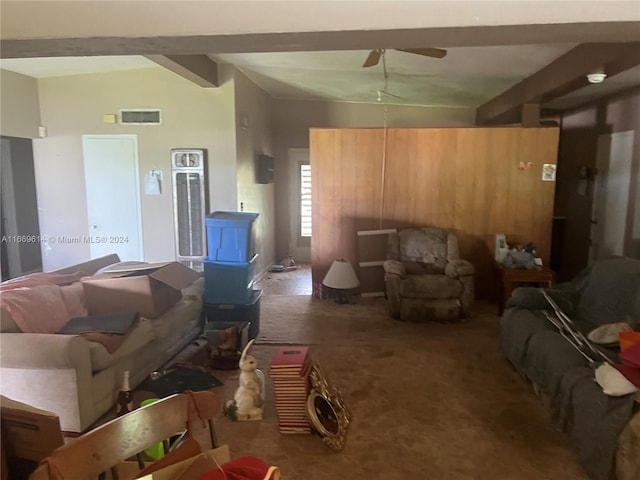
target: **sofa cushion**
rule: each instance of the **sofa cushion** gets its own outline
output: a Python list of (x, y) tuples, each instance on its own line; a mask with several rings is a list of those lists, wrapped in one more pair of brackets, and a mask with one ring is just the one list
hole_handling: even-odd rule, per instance
[(581, 292), (580, 300), (577, 309), (579, 317), (596, 326), (608, 323), (627, 322), (635, 329), (640, 329), (640, 261), (622, 257), (616, 257), (595, 262), (589, 270), (587, 279)]
[(21, 331), (15, 322), (13, 318), (9, 312), (3, 308), (0, 311), (0, 332), (5, 333), (20, 333)]
[(122, 358), (134, 353), (148, 343), (154, 340), (155, 336), (153, 326), (150, 320), (145, 318), (140, 318), (138, 324), (128, 335), (120, 347), (117, 348), (113, 353), (109, 353), (103, 344), (96, 342), (90, 342), (90, 354), (92, 371), (96, 372), (109, 367), (117, 362)]

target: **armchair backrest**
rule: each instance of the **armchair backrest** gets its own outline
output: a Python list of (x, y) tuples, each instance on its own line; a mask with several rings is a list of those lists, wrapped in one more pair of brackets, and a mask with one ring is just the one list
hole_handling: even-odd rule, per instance
[(459, 259), (459, 251), (457, 237), (453, 232), (438, 228), (400, 229), (397, 233), (390, 234), (387, 253), (388, 259), (397, 260), (403, 262), (409, 274), (444, 273), (447, 263), (453, 260)]

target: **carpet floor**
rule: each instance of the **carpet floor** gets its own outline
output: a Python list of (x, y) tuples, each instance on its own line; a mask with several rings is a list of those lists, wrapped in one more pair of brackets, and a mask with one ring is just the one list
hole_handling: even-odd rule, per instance
[[(495, 314), (495, 306), (479, 303), (468, 322), (460, 324), (416, 324), (400, 322), (387, 316), (384, 300), (379, 298), (357, 299), (355, 304), (341, 305), (304, 296), (264, 295), (261, 302), (260, 334), (252, 351), (265, 375), (271, 360), (281, 345), (309, 345), (312, 358), (319, 363), (333, 384), (339, 388), (353, 415), (344, 451), (337, 453), (329, 450), (315, 434), (284, 435), (279, 433), (272, 385), (267, 375), (264, 417), (263, 421), (235, 422), (223, 417), (216, 421), (218, 440), (229, 445), (233, 456), (255, 455), (281, 468), (284, 480), (348, 479), (541, 480), (545, 479), (586, 480), (563, 434), (551, 428), (548, 411), (537, 398), (528, 383), (517, 374), (497, 350), (499, 319)], [(231, 399), (237, 386), (238, 370), (216, 371), (211, 372), (225, 384), (213, 389), (225, 401)], [(191, 361), (206, 362), (201, 350)]]

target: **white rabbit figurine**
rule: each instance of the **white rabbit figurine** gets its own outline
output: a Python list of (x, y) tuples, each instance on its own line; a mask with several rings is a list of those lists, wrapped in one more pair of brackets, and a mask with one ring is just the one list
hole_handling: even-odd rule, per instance
[[(241, 355), (239, 362), (239, 367), (241, 371), (239, 377), (239, 385), (234, 395), (234, 400), (227, 402), (225, 411), (232, 419), (235, 415), (235, 420), (258, 420), (262, 419), (263, 390), (264, 376), (257, 368), (257, 360), (251, 355), (247, 353), (255, 340), (251, 340), (246, 346)], [(235, 413), (231, 413), (234, 409)]]

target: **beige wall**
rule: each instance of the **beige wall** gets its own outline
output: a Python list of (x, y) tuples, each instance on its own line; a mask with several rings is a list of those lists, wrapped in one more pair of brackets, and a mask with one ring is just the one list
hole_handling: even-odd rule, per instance
[[(259, 254), (256, 267), (256, 272), (265, 272), (275, 261), (275, 225), (274, 184), (258, 184), (256, 176), (256, 157), (260, 154), (273, 155), (273, 142), (271, 124), (271, 99), (268, 95), (241, 72), (236, 70), (234, 75), (235, 93), (237, 169), (238, 199), (236, 209), (240, 211), (260, 213), (256, 225), (256, 249)], [(242, 117), (246, 118), (249, 126), (241, 127)]]
[(0, 69), (0, 134), (7, 136), (26, 138), (37, 138), (40, 119), (37, 79), (9, 71)]
[[(275, 139), (276, 179), (275, 177), (277, 222), (276, 229), (276, 258), (286, 257), (289, 253), (289, 237), (291, 228), (291, 216), (297, 214), (296, 205), (291, 202), (289, 188), (289, 169), (288, 148), (309, 148), (309, 129), (314, 127), (337, 128), (363, 128), (384, 126), (384, 106), (380, 104), (365, 104), (315, 101), (276, 100), (273, 103), (273, 128)], [(475, 122), (475, 110), (467, 108), (416, 107), (395, 105), (388, 105), (387, 110), (387, 126), (392, 127), (460, 127), (473, 126)], [(296, 260), (310, 262), (310, 248), (306, 255), (301, 255)]]
[[(221, 72), (225, 82), (221, 87), (209, 89), (202, 88), (162, 68), (151, 68), (133, 71), (46, 78), (38, 81), (43, 125), (48, 128), (48, 137), (34, 141), (34, 155), (42, 235), (88, 235), (82, 147), (82, 134), (137, 134), (140, 181), (140, 191), (144, 192), (143, 183), (144, 173), (154, 168), (163, 171), (162, 194), (157, 196), (142, 195), (141, 204), (145, 261), (164, 261), (175, 259), (170, 152), (170, 148), (189, 147), (208, 149), (210, 211), (235, 209), (237, 200), (235, 127), (234, 122), (234, 86), (228, 71)], [(43, 246), (43, 266), (45, 270), (61, 267), (86, 260), (90, 255), (88, 245), (57, 245)], [(122, 108), (162, 108), (162, 126), (103, 124), (103, 114), (115, 114)]]

